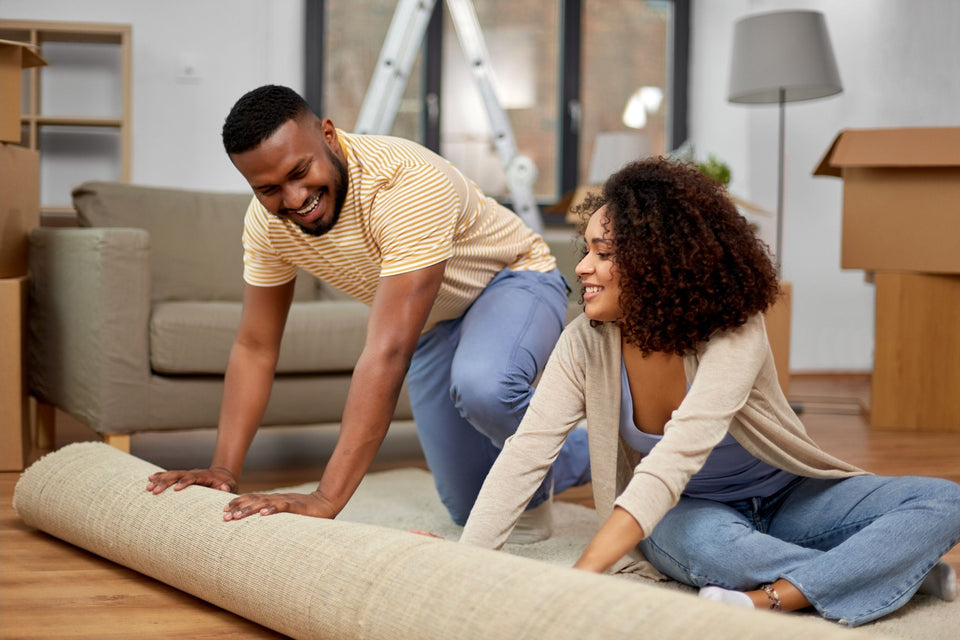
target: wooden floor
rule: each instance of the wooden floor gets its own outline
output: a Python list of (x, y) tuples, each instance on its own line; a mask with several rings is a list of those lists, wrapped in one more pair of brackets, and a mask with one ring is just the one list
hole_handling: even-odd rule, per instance
[[(153, 580), (24, 526), (12, 509), (11, 500), (18, 473), (0, 473), (0, 639), (126, 638), (151, 639), (226, 639), (281, 638), (278, 634)], [(791, 381), (791, 401), (802, 409), (801, 416), (812, 436), (829, 452), (874, 472), (887, 475), (915, 474), (944, 477), (960, 483), (960, 433), (878, 432), (870, 429), (863, 412), (869, 408), (869, 378), (861, 375), (842, 376), (795, 376)], [(255, 442), (242, 482), (243, 490), (250, 491), (307, 482), (318, 478), (325, 453), (333, 443), (334, 429), (320, 427), (293, 431), (276, 431)], [(212, 433), (195, 432), (187, 434), (147, 434), (133, 438), (133, 454), (166, 466), (204, 465), (212, 448)], [(376, 461), (376, 469), (423, 464), (412, 428), (393, 428), (383, 451)], [(92, 432), (65, 419), (58, 430), (57, 446), (76, 440), (96, 439)], [(557, 498), (593, 506), (588, 486), (565, 492)], [(949, 552), (947, 560), (960, 572), (960, 545)], [(311, 437), (308, 447), (296, 438)]]

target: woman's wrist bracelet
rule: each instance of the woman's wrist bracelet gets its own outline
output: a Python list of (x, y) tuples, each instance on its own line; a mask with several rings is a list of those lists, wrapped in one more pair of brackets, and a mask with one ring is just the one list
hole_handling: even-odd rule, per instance
[(772, 585), (773, 584), (768, 584), (761, 586), (761, 590), (765, 593), (770, 601), (770, 610), (782, 611), (782, 604), (780, 596)]

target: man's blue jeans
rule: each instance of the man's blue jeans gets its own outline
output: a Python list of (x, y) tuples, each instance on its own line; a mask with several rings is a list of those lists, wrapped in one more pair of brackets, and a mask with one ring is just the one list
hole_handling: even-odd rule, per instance
[(784, 578), (800, 590), (822, 616), (852, 626), (863, 624), (898, 609), (912, 597), (931, 568), (960, 538), (960, 485), (943, 479), (919, 477), (886, 477), (866, 475), (840, 480), (798, 479), (773, 496), (726, 503), (683, 498), (639, 545), (646, 558), (663, 573), (683, 583), (699, 587), (710, 585), (744, 591)]
[[(459, 318), (442, 322), (421, 336), (406, 377), (419, 439), (441, 500), (456, 523), (464, 525), (486, 476), (506, 439), (516, 431), (533, 393), (533, 383), (545, 365), (564, 326), (567, 301), (567, 287), (558, 270), (549, 273), (503, 270), (494, 278), (468, 310)], [(567, 440), (544, 483), (528, 505), (533, 508), (549, 498), (552, 490), (558, 491), (589, 481), (589, 461), (585, 429), (576, 429)]]

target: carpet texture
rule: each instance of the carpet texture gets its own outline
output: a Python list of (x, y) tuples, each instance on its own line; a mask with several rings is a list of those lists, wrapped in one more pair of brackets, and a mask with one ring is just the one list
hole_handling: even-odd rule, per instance
[[(454, 541), (458, 539), (462, 528), (451, 522), (437, 496), (431, 474), (421, 469), (402, 469), (371, 474), (366, 477), (357, 493), (339, 517), (353, 522), (374, 524), (407, 530), (413, 529), (424, 530)], [(859, 628), (886, 637), (907, 640), (960, 640), (960, 600), (948, 603), (931, 596), (918, 595), (897, 612)], [(553, 506), (554, 535), (544, 542), (528, 545), (505, 545), (504, 552), (568, 567), (572, 566), (597, 529), (596, 515), (592, 510), (582, 506), (556, 501)], [(624, 575), (617, 578), (652, 586), (694, 594), (695, 589), (674, 581), (656, 582), (635, 575)], [(314, 483), (281, 490), (288, 491), (310, 492), (316, 488)], [(817, 618), (815, 613), (798, 613), (790, 617)]]
[(716, 639), (848, 639), (884, 637), (879, 628), (852, 631), (810, 616), (790, 616), (740, 609), (702, 600), (682, 591), (615, 577), (594, 575), (566, 568), (592, 530), (592, 514), (582, 507), (558, 504), (555, 516), (557, 534), (550, 541), (528, 546), (503, 554), (409, 533), (410, 528), (426, 529), (453, 539), (459, 534), (438, 504), (429, 474), (414, 470), (371, 474), (340, 519), (329, 521), (284, 514), (227, 523), (220, 517), (226, 495), (200, 486), (154, 496), (144, 490), (145, 477), (159, 468), (101, 443), (77, 443), (49, 454), (25, 471), (14, 492), (14, 506), (24, 523), (294, 638), (543, 639), (625, 638)]

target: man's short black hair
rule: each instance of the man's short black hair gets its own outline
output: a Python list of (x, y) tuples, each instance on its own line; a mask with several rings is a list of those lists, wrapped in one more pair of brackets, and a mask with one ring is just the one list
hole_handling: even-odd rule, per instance
[(265, 85), (246, 93), (235, 104), (225, 120), (222, 130), (222, 139), (226, 152), (231, 155), (248, 151), (256, 147), (289, 120), (298, 117), (311, 109), (306, 101), (293, 90), (283, 86), (273, 85)]

